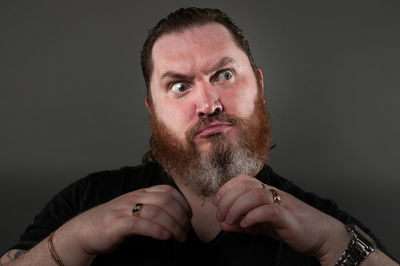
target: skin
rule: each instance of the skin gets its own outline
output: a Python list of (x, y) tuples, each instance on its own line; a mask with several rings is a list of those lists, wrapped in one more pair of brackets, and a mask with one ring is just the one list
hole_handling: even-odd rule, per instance
[[(282, 198), (281, 205), (273, 204), (269, 185), (264, 187), (256, 178), (241, 174), (228, 182), (212, 197), (207, 198), (205, 207), (201, 207), (201, 199), (188, 188), (178, 183), (183, 195), (170, 186), (162, 185), (142, 189), (128, 193), (85, 212), (72, 219), (56, 230), (53, 240), (55, 249), (66, 265), (89, 265), (96, 255), (112, 251), (129, 235), (143, 235), (162, 240), (173, 238), (181, 242), (185, 241), (190, 222), (200, 238), (209, 241), (220, 230), (265, 234), (284, 241), (298, 251), (314, 256), (324, 265), (334, 265), (347, 245), (348, 237), (343, 225), (337, 220), (320, 212), (288, 194), (275, 188)], [(154, 112), (183, 143), (185, 143), (184, 132), (196, 123), (200, 117), (216, 112), (227, 112), (246, 118), (252, 113), (258, 88), (254, 73), (245, 54), (235, 45), (227, 30), (218, 24), (209, 24), (186, 30), (178, 34), (169, 34), (156, 41), (153, 51), (154, 71), (151, 80), (151, 90), (152, 100), (145, 99), (150, 112)], [(47, 248), (47, 238), (24, 254), (17, 250), (12, 250), (1, 258), (1, 265), (54, 265)], [(398, 265), (378, 250), (369, 256), (362, 265)], [(175, 81), (184, 81), (189, 85), (185, 95), (177, 97), (169, 84)], [(198, 136), (195, 141), (199, 151), (205, 153), (210, 149), (210, 144), (205, 137)], [(221, 126), (212, 130), (223, 132), (229, 136), (235, 145), (235, 127)], [(132, 207), (138, 202), (144, 203), (138, 217), (132, 216)], [(226, 69), (232, 69), (233, 77), (223, 80), (219, 74)], [(225, 57), (233, 59), (217, 68), (211, 68)], [(169, 82), (164, 81), (165, 71), (182, 75), (177, 79), (167, 74)]]
[[(152, 100), (146, 99), (146, 106), (185, 144), (184, 133), (203, 116), (218, 112), (224, 112), (247, 118), (253, 112), (255, 99), (258, 89), (256, 78), (246, 55), (234, 42), (228, 31), (220, 24), (208, 24), (198, 27), (189, 28), (182, 33), (171, 34), (161, 37), (155, 44), (153, 50), (154, 68), (150, 84)], [(284, 199), (281, 205), (272, 204), (272, 195), (268, 189), (262, 189), (260, 182), (253, 177), (242, 175), (226, 183), (217, 193), (213, 199), (213, 206), (199, 208), (199, 198), (189, 189), (177, 181), (177, 184), (191, 205), (194, 214), (192, 224), (196, 232), (213, 231), (204, 240), (211, 240), (219, 230), (246, 232), (265, 234), (284, 241), (298, 251), (317, 257), (322, 265), (333, 265), (338, 259), (348, 243), (348, 236), (343, 224), (337, 220), (311, 207), (288, 194), (275, 188)], [(199, 136), (195, 140), (199, 152), (206, 153), (210, 148), (210, 142)], [(233, 78), (214, 81), (213, 77), (226, 69), (232, 70)], [(233, 145), (235, 142), (235, 130), (222, 128), (221, 131), (231, 137)], [(228, 63), (215, 68), (225, 58), (229, 58)], [(214, 214), (218, 222), (203, 217), (213, 217), (206, 214)], [(183, 90), (175, 90), (176, 86), (180, 87), (183, 83)], [(262, 80), (262, 72), (258, 69), (258, 74)]]
[[(106, 203), (89, 210), (74, 218), (56, 230), (53, 239), (54, 246), (58, 254), (62, 259), (65, 265), (89, 265), (97, 254), (107, 253), (115, 249), (127, 237), (131, 235), (142, 235), (161, 240), (173, 238), (180, 242), (185, 241), (186, 235), (190, 227), (191, 209), (184, 198), (176, 189), (166, 185), (159, 185), (148, 188), (142, 189), (125, 194)], [(1, 263), (5, 265), (55, 265), (48, 250), (46, 239), (14, 261), (16, 250), (11, 251), (2, 257)], [(132, 207), (138, 202), (143, 202), (144, 206), (140, 209), (140, 217), (132, 216)]]
[[(157, 40), (153, 48), (153, 59), (155, 63), (150, 84), (152, 100), (146, 99), (146, 104), (150, 112), (155, 112), (155, 114), (168, 128), (174, 134), (185, 144), (185, 132), (197, 122), (200, 117), (217, 112), (225, 112), (241, 117), (248, 118), (254, 109), (254, 103), (258, 90), (257, 82), (248, 58), (244, 52), (237, 47), (232, 38), (225, 28), (218, 24), (211, 24), (203, 27), (197, 27), (186, 30), (184, 34), (175, 33), (164, 36)], [(210, 141), (198, 135), (195, 140), (199, 152), (206, 153), (210, 147)], [(229, 135), (234, 143), (235, 141), (236, 133), (234, 128), (221, 126), (220, 131)], [(181, 93), (173, 87), (182, 84), (186, 90)], [(227, 79), (224, 74), (232, 73), (232, 78)], [(257, 73), (262, 77), (260, 69)]]

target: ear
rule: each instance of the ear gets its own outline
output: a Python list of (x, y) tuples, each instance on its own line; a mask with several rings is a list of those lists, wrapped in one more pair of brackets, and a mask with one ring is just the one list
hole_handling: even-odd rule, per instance
[(145, 98), (145, 102), (147, 109), (149, 113), (152, 113), (152, 105), (151, 101), (147, 95)]
[[(259, 68), (257, 68), (257, 73), (259, 77), (260, 86), (261, 88), (261, 92), (264, 99), (264, 84), (262, 70)], [(264, 100), (264, 105), (265, 103), (265, 98)]]
[(259, 79), (259, 80), (261, 87), (262, 93), (264, 93), (264, 84), (262, 70), (259, 68), (257, 68), (257, 72)]

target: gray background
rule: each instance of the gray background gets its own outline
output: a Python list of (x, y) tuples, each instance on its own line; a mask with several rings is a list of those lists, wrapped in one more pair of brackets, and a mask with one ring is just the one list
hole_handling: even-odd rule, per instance
[(264, 71), (266, 94), (274, 138), (278, 145), (272, 152), (270, 163), (278, 173), (294, 181), (305, 189), (336, 200), (343, 209), (347, 210), (366, 224), (380, 237), (395, 257), (400, 258), (399, 201), (400, 145), (399, 106), (400, 34), (400, 1), (226, 1), (216, 3), (212, 1), (146, 1), (142, 4), (131, 1), (22, 1), (2, 0), (0, 4), (0, 191), (1, 226), (0, 252), (11, 246), (32, 218), (55, 193), (71, 182), (91, 172), (137, 164), (146, 149), (149, 136), (148, 118), (144, 103), (145, 87), (139, 65), (139, 52), (148, 29), (169, 12), (183, 6), (206, 6), (222, 8), (243, 28), (250, 42), (256, 62)]

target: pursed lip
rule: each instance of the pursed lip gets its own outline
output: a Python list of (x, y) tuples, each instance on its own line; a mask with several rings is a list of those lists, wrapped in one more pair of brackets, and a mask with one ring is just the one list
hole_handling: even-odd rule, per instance
[(227, 122), (223, 122), (215, 121), (217, 122), (213, 122), (204, 127), (200, 129), (197, 135), (197, 136), (202, 137), (206, 137), (223, 132), (228, 129), (232, 126), (232, 124)]

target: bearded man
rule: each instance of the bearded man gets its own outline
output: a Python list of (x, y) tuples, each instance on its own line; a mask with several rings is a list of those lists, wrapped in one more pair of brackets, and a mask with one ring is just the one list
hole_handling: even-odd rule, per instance
[(143, 165), (96, 173), (74, 183), (55, 196), (27, 229), (19, 241), (2, 259), (2, 263), (13, 265), (240, 265), (384, 265), (398, 265), (385, 254), (382, 246), (369, 230), (358, 221), (338, 208), (333, 202), (304, 191), (272, 171), (266, 163), (271, 145), (270, 140), (269, 120), (266, 114), (262, 71), (256, 67), (247, 42), (242, 32), (223, 12), (213, 9), (188, 8), (178, 10), (161, 20), (149, 34), (142, 51), (142, 67), (147, 89), (146, 105), (149, 110), (152, 130), (149, 152), (145, 154)]

